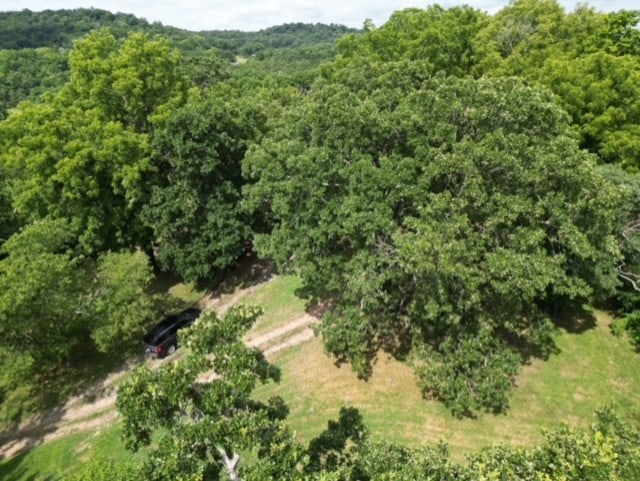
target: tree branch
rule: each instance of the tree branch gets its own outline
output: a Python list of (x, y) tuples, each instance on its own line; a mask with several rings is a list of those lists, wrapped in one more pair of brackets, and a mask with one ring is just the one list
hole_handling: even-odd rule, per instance
[(625, 280), (631, 284), (633, 288), (636, 292), (640, 292), (640, 285), (638, 284), (640, 281), (640, 276), (635, 274), (631, 272), (625, 271), (622, 269), (625, 267), (625, 263), (621, 263), (617, 268), (619, 277)]
[(242, 481), (239, 474), (237, 470), (237, 466), (239, 462), (240, 458), (239, 454), (233, 452), (233, 457), (229, 458), (225, 449), (220, 446), (216, 446), (217, 450), (222, 457), (224, 463), (228, 473), (229, 477), (232, 481)]

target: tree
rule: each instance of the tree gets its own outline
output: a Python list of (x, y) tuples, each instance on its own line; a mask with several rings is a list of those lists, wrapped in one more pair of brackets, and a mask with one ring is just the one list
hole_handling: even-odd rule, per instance
[(71, 79), (59, 92), (49, 95), (40, 103), (23, 102), (0, 126), (0, 164), (7, 174), (6, 189), (14, 210), (26, 222), (49, 217), (66, 219), (79, 235), (79, 244), (91, 255), (108, 250), (141, 246), (149, 251), (150, 231), (141, 219), (140, 212), (148, 197), (148, 185), (155, 171), (154, 156), (150, 143), (150, 131), (154, 122), (161, 123), (171, 109), (181, 102), (182, 87), (178, 79), (177, 54), (170, 49), (166, 41), (154, 40), (139, 34), (133, 34), (121, 44), (107, 32), (99, 31), (78, 42), (70, 54)]
[(99, 351), (106, 352), (132, 345), (137, 345), (148, 327), (157, 317), (157, 307), (154, 297), (148, 294), (148, 290), (154, 278), (153, 272), (147, 256), (140, 252), (108, 252), (100, 257), (93, 275), (91, 289), (87, 294), (89, 301), (87, 316), (91, 319), (92, 337)]
[(475, 62), (473, 70), (476, 75), (500, 76), (517, 75), (550, 88), (558, 96), (559, 104), (571, 114), (573, 123), (580, 134), (581, 146), (599, 155), (601, 160), (608, 163), (619, 163), (629, 170), (637, 170), (639, 165), (637, 138), (640, 131), (639, 85), (640, 65), (637, 54), (640, 50), (640, 35), (636, 27), (640, 16), (640, 11), (624, 11), (608, 13), (599, 13), (583, 5), (567, 15), (556, 0), (516, 0), (492, 17), (474, 38)]
[(210, 279), (221, 270), (233, 264), (246, 249), (251, 233), (251, 219), (240, 207), (242, 183), (241, 161), (251, 141), (258, 137), (265, 123), (256, 98), (250, 105), (237, 88), (225, 83), (204, 93), (194, 92), (186, 105), (172, 113), (165, 127), (155, 133), (155, 147), (159, 157), (158, 168), (162, 175), (153, 189), (149, 205), (145, 212), (146, 220), (153, 228), (159, 249), (159, 259), (163, 265), (188, 280), (199, 281)]
[(1, 164), (0, 167), (0, 249), (3, 243), (18, 229), (18, 220), (15, 215), (12, 208), (10, 198), (8, 194), (6, 185), (7, 179)]
[[(310, 95), (245, 160), (245, 174), (255, 183), (247, 188), (248, 203), (255, 209), (269, 211), (275, 220), (271, 233), (255, 237), (259, 254), (275, 259), (281, 269), (299, 272), (311, 297), (331, 300), (331, 307), (320, 328), (327, 350), (350, 364), (360, 375), (367, 376), (377, 352), (384, 348), (403, 358), (411, 351), (422, 361), (447, 363), (449, 369), (418, 370), (425, 393), (445, 400), (457, 414), (481, 409), (504, 411), (520, 357), (549, 349), (550, 310), (555, 304), (579, 305), (596, 291), (604, 295), (617, 284), (615, 267), (620, 255), (613, 236), (617, 193), (594, 169), (594, 159), (578, 148), (569, 129), (567, 117), (547, 91), (529, 87), (514, 79), (462, 79), (439, 77), (420, 82), (420, 64), (405, 70), (406, 63), (377, 65), (335, 74), (336, 82), (318, 83)], [(473, 347), (471, 362), (451, 376), (458, 343)], [(481, 376), (485, 365), (491, 366), (491, 376)]]
[(474, 70), (477, 74), (490, 72), (495, 75), (522, 75), (545, 62), (549, 56), (557, 53), (558, 41), (565, 17), (565, 11), (556, 0), (514, 0), (490, 19), (474, 39), (474, 46), (476, 54)]
[(5, 118), (9, 109), (15, 107), (19, 102), (28, 98), (35, 99), (39, 95), (47, 91), (61, 87), (68, 79), (68, 52), (60, 52), (54, 49), (43, 48), (37, 50), (33, 49), (11, 50), (0, 50), (0, 119)]
[(81, 259), (75, 258), (69, 248), (72, 234), (65, 222), (45, 220), (34, 223), (11, 237), (2, 247), (4, 257), (0, 262), (0, 343), (10, 351), (29, 356), (37, 370), (54, 369), (68, 359), (73, 349), (82, 339), (81, 333), (85, 328), (83, 310), (85, 288), (90, 279)]
[(474, 52), (472, 42), (486, 20), (486, 15), (480, 11), (467, 6), (445, 9), (436, 4), (425, 9), (410, 8), (394, 13), (382, 27), (366, 29), (365, 34), (355, 34), (346, 35), (337, 42), (342, 59), (338, 60), (339, 65), (351, 62), (358, 57), (365, 57), (370, 60), (388, 62), (398, 61), (403, 59), (424, 61), (431, 73), (442, 72), (451, 75), (466, 76), (473, 64)]
[(123, 42), (119, 42), (108, 30), (98, 30), (76, 43), (70, 53), (69, 60), (71, 69), (70, 94), (84, 101), (85, 106), (97, 107), (107, 119), (120, 122), (124, 127), (138, 133), (147, 133), (152, 130), (154, 122), (159, 122), (168, 115), (171, 110), (182, 103), (186, 87), (180, 74), (180, 54), (163, 38), (151, 38), (147, 35), (133, 32)]
[(68, 105), (56, 100), (49, 104), (24, 104), (0, 125), (3, 147), (0, 162), (7, 171), (7, 190), (17, 215), (27, 223), (48, 217), (66, 219), (78, 234), (78, 241), (87, 252), (94, 253), (112, 248), (116, 249), (141, 242), (145, 235), (145, 229), (139, 220), (139, 213), (144, 197), (144, 179), (152, 170), (150, 145), (145, 135), (129, 131), (117, 122), (105, 121), (96, 110), (85, 110), (79, 105)]
[(240, 306), (231, 309), (222, 320), (212, 311), (206, 311), (190, 329), (181, 331), (188, 353), (178, 362), (169, 364), (156, 371), (141, 367), (119, 389), (117, 405), (123, 417), (123, 434), (127, 448), (134, 450), (151, 443), (151, 435), (161, 428), (167, 431), (156, 446), (151, 448), (142, 469), (145, 479), (153, 480), (176, 479), (219, 479), (223, 471), (233, 480), (240, 480), (240, 454), (253, 449), (259, 457), (274, 453), (270, 448), (272, 443), (282, 438), (281, 420), (288, 414), (282, 399), (272, 398), (266, 403), (253, 400), (252, 393), (257, 383), (278, 379), (279, 371), (268, 363), (260, 351), (244, 345), (240, 337), (249, 329), (260, 313), (257, 308)]
[(571, 60), (561, 56), (549, 59), (535, 75), (540, 77), (540, 82), (550, 87), (559, 97), (561, 106), (570, 114), (580, 136), (581, 146), (599, 155), (603, 162), (620, 164), (624, 168), (630, 171), (638, 171), (640, 167), (640, 145), (638, 139), (640, 131), (640, 63), (637, 57), (629, 56), (615, 56), (601, 51)]
[(98, 262), (79, 253), (75, 248), (75, 233), (64, 220), (43, 219), (30, 224), (10, 238), (2, 247), (0, 258), (0, 345), (13, 353), (30, 358), (34, 372), (53, 371), (72, 358), (76, 348), (82, 345), (92, 347), (92, 336), (99, 351), (106, 352), (116, 347), (126, 349), (131, 340), (138, 339), (148, 325), (157, 315), (156, 306), (147, 293), (152, 276), (148, 258), (143, 253), (107, 253)]
[[(589, 429), (580, 430), (564, 426), (545, 433), (540, 443), (528, 446), (515, 446), (498, 445), (470, 454), (465, 462), (453, 461), (447, 444), (441, 443), (434, 447), (410, 448), (391, 442), (367, 437), (352, 446), (347, 455), (334, 458), (335, 462), (304, 473), (300, 470), (280, 471), (279, 476), (251, 469), (243, 479), (247, 481), (274, 481), (283, 479), (305, 481), (374, 481), (409, 480), (432, 481), (517, 480), (617, 481), (637, 479), (640, 474), (640, 433), (636, 425), (621, 420), (609, 408), (596, 412), (596, 420)], [(84, 479), (134, 481), (144, 476), (144, 471), (131, 463), (119, 461), (118, 465), (100, 460), (91, 462), (77, 480)], [(318, 439), (335, 434), (338, 438), (345, 432), (340, 428), (327, 430)], [(175, 479), (193, 479), (188, 471), (177, 471)], [(341, 411), (341, 421), (349, 418), (352, 410)], [(212, 477), (203, 479), (219, 479)]]
[(618, 333), (628, 332), (636, 348), (640, 352), (640, 201), (640, 174), (625, 172), (620, 165), (599, 165), (600, 172), (608, 178), (618, 189), (623, 198), (617, 211), (616, 233), (621, 252), (624, 256), (617, 268), (622, 281), (609, 307), (617, 311), (617, 318), (614, 329)]
[(640, 472), (638, 444), (640, 440), (637, 426), (622, 421), (609, 409), (602, 409), (596, 413), (596, 420), (589, 430), (580, 431), (567, 426), (563, 426), (544, 434), (544, 439), (539, 445), (532, 448), (513, 448), (502, 446), (484, 449), (470, 457), (469, 470), (478, 479), (482, 479), (482, 475), (493, 476), (487, 479), (563, 479), (570, 481), (636, 479)]

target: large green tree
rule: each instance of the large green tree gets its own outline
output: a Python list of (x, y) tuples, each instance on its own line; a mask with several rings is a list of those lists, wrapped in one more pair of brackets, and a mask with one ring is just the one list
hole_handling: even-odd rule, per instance
[(0, 346), (15, 355), (20, 355), (29, 360), (35, 372), (54, 370), (72, 358), (76, 348), (83, 344), (85, 352), (90, 351), (93, 344), (102, 352), (126, 349), (134, 339), (138, 339), (157, 314), (155, 304), (146, 292), (153, 277), (147, 257), (141, 253), (108, 253), (96, 261), (77, 252), (74, 232), (64, 220), (43, 219), (32, 223), (9, 238), (0, 251)]
[(85, 110), (81, 105), (70, 105), (55, 100), (45, 104), (23, 104), (6, 120), (0, 124), (3, 148), (0, 160), (7, 173), (7, 191), (17, 215), (26, 223), (50, 216), (68, 220), (78, 235), (78, 240), (89, 253), (134, 244), (144, 236), (144, 228), (139, 220), (139, 211), (145, 196), (144, 177), (152, 172), (150, 144), (145, 135), (127, 130), (121, 123), (105, 120), (96, 109)]
[[(564, 425), (543, 434), (542, 440), (531, 446), (514, 446), (498, 445), (470, 454), (464, 463), (453, 459), (446, 444), (441, 443), (435, 447), (412, 448), (366, 436), (359, 438), (356, 431), (361, 425), (358, 411), (351, 409), (341, 409), (339, 422), (330, 421), (328, 429), (311, 442), (308, 450), (298, 449), (297, 464), (290, 465), (280, 457), (292, 440), (282, 440), (274, 447), (274, 455), (268, 459), (268, 464), (279, 465), (280, 469), (261, 469), (260, 462), (239, 472), (239, 476), (230, 479), (249, 481), (384, 481), (399, 480), (434, 481), (495, 481), (506, 480), (538, 481), (545, 480), (588, 481), (605, 481), (636, 480), (640, 475), (640, 432), (637, 426), (620, 420), (610, 410), (604, 409), (597, 412), (595, 421), (589, 429), (579, 430)], [(97, 481), (136, 481), (147, 477), (144, 465), (124, 462), (114, 463), (107, 460), (93, 460), (74, 480), (93, 479)], [(228, 479), (215, 473), (198, 473), (183, 467), (171, 472), (172, 479), (197, 480)], [(322, 452), (322, 464), (314, 464), (316, 442), (322, 442), (326, 448), (334, 446), (336, 451), (329, 449)], [(190, 451), (176, 451), (170, 454), (189, 460)]]
[(3, 258), (0, 262), (0, 334), (2, 346), (16, 353), (28, 355), (38, 365), (55, 367), (68, 358), (72, 349), (82, 340), (80, 333), (84, 327), (83, 307), (85, 287), (91, 280), (81, 260), (75, 258), (69, 248), (71, 234), (64, 222), (43, 221), (34, 223), (9, 239), (2, 247)]
[(205, 92), (193, 91), (189, 100), (183, 107), (173, 112), (163, 128), (158, 130), (154, 137), (154, 145), (158, 154), (157, 168), (162, 173), (153, 189), (146, 215), (146, 221), (152, 226), (158, 247), (159, 259), (163, 265), (186, 279), (196, 281), (211, 279), (214, 275), (235, 262), (240, 255), (246, 251), (251, 234), (250, 218), (241, 208), (241, 188), (244, 182), (241, 173), (241, 161), (251, 141), (257, 138), (266, 121), (257, 98), (248, 101), (237, 86), (222, 84)]
[(336, 81), (320, 83), (299, 107), (245, 159), (245, 174), (256, 182), (247, 189), (248, 201), (256, 210), (268, 210), (275, 220), (272, 233), (255, 238), (259, 253), (276, 260), (280, 267), (300, 273), (311, 296), (332, 301), (320, 329), (327, 349), (341, 360), (348, 360), (359, 374), (367, 376), (378, 350), (386, 349), (404, 357), (411, 351), (425, 394), (441, 398), (459, 415), (478, 409), (501, 410), (507, 406), (509, 389), (522, 356), (548, 346), (549, 307), (557, 303), (578, 305), (593, 294), (610, 292), (617, 282), (615, 266), (620, 254), (613, 236), (617, 191), (594, 170), (594, 159), (578, 147), (569, 128), (567, 115), (556, 105), (553, 95), (513, 79), (474, 80), (438, 77), (422, 81), (425, 71), (418, 62), (381, 65), (377, 64), (336, 74)]
[(358, 57), (365, 57), (376, 61), (421, 60), (425, 62), (432, 73), (441, 71), (451, 75), (463, 76), (468, 74), (474, 62), (474, 49), (473, 40), (486, 21), (487, 15), (468, 6), (454, 7), (446, 9), (437, 4), (424, 9), (411, 8), (396, 12), (391, 17), (382, 27), (376, 28), (370, 24), (365, 24), (365, 35), (352, 33), (338, 40), (339, 64), (352, 61)]
[(85, 251), (92, 253), (138, 245), (148, 247), (150, 240), (150, 231), (141, 220), (140, 212), (149, 195), (149, 182), (155, 171), (150, 135), (153, 125), (160, 125), (172, 109), (181, 102), (184, 89), (179, 81), (178, 57), (166, 41), (152, 39), (141, 34), (134, 34), (120, 43), (107, 31), (97, 31), (77, 43), (70, 54), (71, 79), (59, 92), (46, 96), (40, 103), (26, 102), (19, 105), (6, 120), (0, 123), (0, 166), (6, 174), (6, 191), (19, 218), (26, 223), (47, 217), (61, 218), (69, 221)]
[(637, 138), (640, 131), (640, 34), (637, 28), (640, 11), (627, 11), (600, 13), (584, 5), (567, 14), (556, 0), (516, 0), (492, 17), (474, 38), (475, 65), (472, 69), (476, 75), (503, 76), (517, 75), (544, 85), (557, 94), (560, 104), (572, 115), (572, 122), (579, 133), (582, 146), (599, 155), (602, 160), (609, 163), (620, 163), (629, 170), (637, 170), (640, 165), (640, 158)]
[(599, 12), (582, 4), (568, 14), (557, 0), (515, 0), (491, 17), (469, 7), (456, 7), (445, 9), (437, 5), (422, 9), (407, 9), (396, 13), (379, 29), (367, 23), (364, 34), (350, 34), (339, 40), (339, 61), (322, 68), (325, 73), (356, 62), (396, 62), (402, 60), (422, 61), (424, 69), (432, 74), (439, 71), (458, 76), (518, 76), (545, 86), (555, 93), (561, 106), (569, 112), (583, 147), (598, 155), (603, 162), (624, 164), (625, 168), (636, 170), (640, 164), (637, 142), (640, 119), (639, 108), (640, 90), (639, 71), (640, 34), (637, 28), (640, 11)]

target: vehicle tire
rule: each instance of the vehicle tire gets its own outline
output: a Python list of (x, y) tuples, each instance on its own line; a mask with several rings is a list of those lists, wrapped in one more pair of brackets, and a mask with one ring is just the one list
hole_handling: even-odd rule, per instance
[(170, 345), (167, 351), (167, 356), (169, 356), (175, 353), (176, 349), (176, 346), (172, 344), (173, 345)]

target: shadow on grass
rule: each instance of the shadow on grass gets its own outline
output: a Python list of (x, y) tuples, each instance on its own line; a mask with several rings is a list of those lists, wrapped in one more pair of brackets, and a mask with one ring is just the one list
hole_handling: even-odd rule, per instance
[[(73, 353), (70, 361), (65, 365), (58, 368), (32, 374), (31, 379), (24, 381), (29, 393), (23, 400), (28, 406), (11, 406), (16, 410), (29, 415), (30, 419), (26, 424), (19, 425), (21, 421), (20, 415), (13, 419), (12, 425), (5, 426), (5, 431), (0, 433), (0, 460), (5, 459), (9, 452), (12, 463), (15, 458), (20, 459), (21, 454), (43, 443), (47, 435), (57, 430), (67, 411), (65, 404), (74, 397), (78, 397), (78, 404), (89, 404), (109, 394), (114, 387), (105, 388), (104, 383), (109, 374), (125, 369), (129, 369), (131, 365), (143, 362), (143, 355), (133, 356), (134, 347), (123, 348), (117, 352), (99, 353), (91, 342), (81, 343)], [(5, 470), (10, 463), (6, 462), (0, 469), (0, 474)], [(14, 479), (31, 479), (18, 476)], [(3, 480), (8, 478), (0, 476)]]
[(38, 407), (45, 411), (60, 405), (71, 397), (83, 393), (93, 398), (97, 397), (96, 387), (97, 383), (112, 373), (120, 370), (125, 366), (134, 363), (141, 363), (143, 359), (140, 343), (132, 342), (106, 353), (99, 352), (91, 341), (87, 340), (78, 347), (67, 364), (49, 372), (44, 373), (37, 376), (37, 381), (32, 390), (33, 397), (38, 400)]
[[(509, 346), (517, 351), (522, 357), (526, 365), (534, 358), (546, 361), (553, 355), (558, 355), (561, 351), (556, 344), (554, 330), (540, 332), (538, 336), (531, 338), (519, 337), (503, 330), (498, 330), (497, 333)], [(552, 316), (553, 325), (556, 329), (561, 329), (570, 334), (580, 334), (595, 328), (597, 324), (597, 320), (592, 313), (584, 309), (569, 309), (554, 313)]]
[(554, 324), (558, 327), (565, 330), (567, 333), (578, 334), (583, 333), (596, 327), (597, 323), (596, 317), (589, 311), (583, 309), (581, 310), (563, 312), (554, 317)]
[(215, 278), (204, 284), (197, 285), (199, 289), (206, 289), (208, 292), (207, 297), (213, 297), (232, 293), (239, 289), (245, 289), (259, 285), (271, 278), (275, 272), (275, 267), (272, 262), (264, 260), (258, 259), (256, 255), (252, 253), (248, 253), (242, 257), (235, 266), (227, 270), (223, 271)]
[(0, 465), (0, 478), (4, 481), (54, 481), (55, 478), (51, 476), (44, 477), (36, 473), (30, 473), (28, 470), (28, 460), (25, 460), (26, 452), (13, 457)]
[[(0, 477), (3, 481), (16, 480), (45, 480), (54, 479), (49, 477), (45, 478), (36, 473), (32, 474), (27, 471), (29, 465), (25, 458), (30, 450), (39, 446), (44, 442), (46, 436), (57, 428), (57, 424), (62, 418), (65, 412), (64, 408), (57, 408), (52, 410), (46, 415), (32, 421), (18, 430), (10, 431), (0, 434)], [(8, 457), (5, 453), (9, 453)]]

